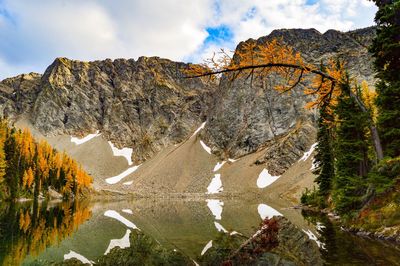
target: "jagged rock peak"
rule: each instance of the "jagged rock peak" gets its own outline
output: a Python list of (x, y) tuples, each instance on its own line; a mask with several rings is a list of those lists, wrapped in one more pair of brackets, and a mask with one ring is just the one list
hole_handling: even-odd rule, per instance
[(34, 125), (45, 134), (50, 135), (64, 134), (77, 135), (83, 135), (100, 130), (105, 138), (112, 141), (117, 147), (133, 147), (137, 161), (141, 161), (157, 152), (165, 146), (182, 141), (197, 126), (204, 121), (209, 100), (214, 87), (204, 82), (200, 79), (182, 79), (183, 71), (189, 64), (156, 57), (140, 57), (137, 61), (130, 59), (103, 60), (99, 61), (85, 62), (61, 58), (57, 58), (47, 69), (41, 80), (41, 86), (42, 90), (36, 100), (31, 114)]

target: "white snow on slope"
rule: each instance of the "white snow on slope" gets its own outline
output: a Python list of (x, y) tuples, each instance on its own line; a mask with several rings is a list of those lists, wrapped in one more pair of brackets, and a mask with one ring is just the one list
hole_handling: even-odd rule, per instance
[(203, 122), (199, 128), (193, 133), (191, 137), (195, 136), (197, 133), (205, 127), (206, 122)]
[(258, 207), (258, 212), (262, 220), (264, 220), (266, 218), (270, 219), (274, 216), (284, 216), (281, 213), (269, 206), (265, 204), (259, 204)]
[(210, 240), (203, 249), (201, 253), (201, 256), (203, 256), (207, 251), (209, 249), (212, 247), (212, 240)]
[(232, 163), (237, 161), (237, 160), (229, 158), (228, 161)]
[(131, 232), (128, 228), (124, 236), (120, 239), (111, 239), (108, 247), (104, 254), (105, 255), (109, 253), (113, 248), (118, 247), (122, 249), (129, 248), (130, 246), (130, 242), (129, 237)]
[(104, 216), (108, 217), (113, 218), (119, 221), (128, 227), (132, 229), (138, 229), (137, 226), (122, 216), (117, 212), (113, 210), (107, 210), (104, 214)]
[(218, 170), (227, 162), (224, 161), (223, 160), (220, 164), (218, 161), (213, 170), (213, 172), (219, 171)]
[(110, 141), (108, 141), (108, 143), (110, 146), (112, 150), (114, 156), (120, 156), (125, 157), (129, 165), (132, 165), (133, 163), (131, 157), (132, 157), (133, 149), (131, 148), (125, 148), (119, 149), (113, 145), (114, 144)]
[(222, 176), (219, 174), (215, 174), (214, 178), (211, 181), (208, 187), (207, 188), (207, 193), (205, 194), (215, 194), (223, 191), (222, 182), (220, 177)]
[(257, 180), (257, 187), (260, 188), (264, 188), (270, 185), (277, 180), (280, 176), (273, 176), (270, 174), (269, 173), (267, 169), (263, 169), (259, 176)]
[(122, 179), (136, 171), (139, 167), (140, 165), (136, 166), (134, 166), (129, 168), (120, 174), (116, 176), (105, 179), (108, 184), (115, 184), (122, 180)]
[(311, 147), (309, 151), (305, 152), (303, 156), (301, 157), (299, 161), (306, 161), (311, 155), (315, 149), (318, 144), (319, 143), (314, 143)]
[(129, 182), (124, 182), (123, 185), (132, 185), (133, 183), (133, 181), (127, 181)]
[(217, 230), (221, 232), (228, 233), (228, 231), (219, 223), (215, 221), (214, 220), (214, 224)]
[(122, 209), (122, 212), (128, 213), (129, 214), (133, 214), (133, 211), (130, 209)]
[(210, 154), (211, 154), (211, 148), (206, 145), (201, 139), (200, 142), (200, 143), (205, 151)]
[(82, 255), (75, 252), (71, 250), (70, 251), (69, 253), (64, 255), (64, 260), (66, 260), (74, 258), (80, 261), (84, 264), (88, 264), (93, 265), (94, 263), (94, 262), (87, 259), (87, 258)]
[(221, 220), (221, 215), (223, 210), (224, 202), (220, 201), (221, 200), (211, 199), (207, 199), (206, 202), (208, 207), (214, 216), (216, 220)]
[(94, 134), (90, 134), (82, 138), (72, 137), (71, 135), (71, 142), (77, 144), (75, 145), (80, 145), (102, 134), (98, 132), (100, 131), (96, 131), (96, 133)]
[(317, 230), (320, 231), (321, 231), (327, 227), (320, 222), (317, 222), (316, 227)]
[(315, 161), (315, 159), (312, 160), (312, 165), (310, 169), (310, 171), (314, 171), (316, 169), (318, 169), (316, 168), (320, 165)]

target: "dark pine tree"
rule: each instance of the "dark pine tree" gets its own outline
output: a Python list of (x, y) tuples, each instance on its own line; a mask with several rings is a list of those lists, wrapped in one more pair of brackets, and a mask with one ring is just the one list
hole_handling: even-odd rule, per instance
[(327, 111), (326, 107), (322, 106), (320, 109), (320, 116), (318, 122), (318, 130), (317, 137), (318, 145), (316, 148), (316, 154), (313, 162), (316, 167), (313, 172), (317, 177), (315, 181), (319, 186), (319, 194), (325, 198), (330, 193), (331, 189), (332, 182), (334, 175), (334, 164), (332, 146), (331, 142), (332, 140), (331, 130), (329, 126), (328, 121), (332, 121), (332, 117)]
[(357, 209), (361, 205), (362, 197), (365, 193), (366, 187), (365, 182), (368, 171), (368, 147), (370, 144), (367, 136), (368, 124), (367, 113), (363, 113), (353, 99), (349, 96), (350, 88), (349, 80), (342, 85), (342, 93), (339, 97), (335, 112), (337, 121), (334, 147), (335, 159), (335, 176), (333, 184), (333, 199), (336, 209), (341, 213)]
[(16, 199), (18, 192), (19, 170), (19, 155), (16, 142), (14, 135), (16, 129), (12, 129), (5, 140), (4, 149), (6, 157), (7, 165), (6, 169), (5, 180), (7, 184), (7, 190), (11, 199)]
[(377, 77), (381, 80), (376, 84), (377, 98), (376, 103), (378, 107), (379, 113), (377, 122), (380, 133), (384, 154), (388, 156), (400, 156), (400, 0), (374, 0), (379, 9), (375, 17), (375, 21), (377, 24), (377, 34), (370, 49), (375, 59), (374, 65), (377, 72)]

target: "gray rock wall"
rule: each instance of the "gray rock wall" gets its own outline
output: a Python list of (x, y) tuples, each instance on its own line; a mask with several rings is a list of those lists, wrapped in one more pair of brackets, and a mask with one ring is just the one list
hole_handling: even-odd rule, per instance
[[(0, 81), (0, 113), (15, 120), (21, 114), (29, 115), (34, 125), (43, 133), (47, 135), (68, 134), (81, 136), (100, 130), (105, 138), (112, 141), (118, 147), (130, 147), (134, 149), (133, 158), (137, 163), (146, 160), (165, 147), (185, 140), (203, 122), (207, 120), (206, 129), (201, 132), (201, 137), (212, 148), (213, 152), (223, 158), (238, 157), (257, 151), (263, 150), (263, 155), (254, 163), (266, 163), (274, 174), (280, 174), (314, 143), (316, 114), (315, 110), (307, 110), (303, 107), (312, 98), (303, 94), (301, 86), (291, 93), (280, 94), (272, 88), (279, 82), (271, 76), (251, 82), (243, 78), (231, 81), (228, 76), (223, 77), (219, 85), (204, 79), (184, 79), (182, 71), (189, 65), (155, 57), (141, 57), (136, 61), (132, 59), (125, 59), (84, 62), (58, 58), (48, 67), (43, 76), (33, 73)], [(375, 33), (374, 27), (345, 33), (332, 30), (322, 34), (313, 29), (274, 30), (270, 35), (255, 40), (251, 39), (245, 42), (255, 42), (260, 46), (275, 38), (279, 38), (301, 53), (306, 61), (314, 63), (325, 62), (329, 57), (334, 56), (345, 60), (350, 73), (359, 81), (365, 80), (372, 86), (374, 82), (371, 60), (367, 47)], [(241, 50), (242, 42), (236, 50)]]

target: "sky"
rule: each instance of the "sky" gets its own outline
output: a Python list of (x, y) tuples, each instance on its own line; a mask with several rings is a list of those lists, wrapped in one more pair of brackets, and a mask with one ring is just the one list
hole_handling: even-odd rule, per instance
[(371, 1), (363, 0), (0, 0), (0, 80), (23, 73), (34, 72), (43, 73), (56, 57), (66, 57), (71, 59), (87, 61), (122, 58), (132, 58), (136, 59), (140, 56), (158, 56), (184, 62), (201, 62), (220, 49), (234, 50), (238, 42), (267, 35), (274, 29), (287, 28), (315, 28), (322, 33), (329, 29), (345, 31), (373, 25), (376, 8)]

